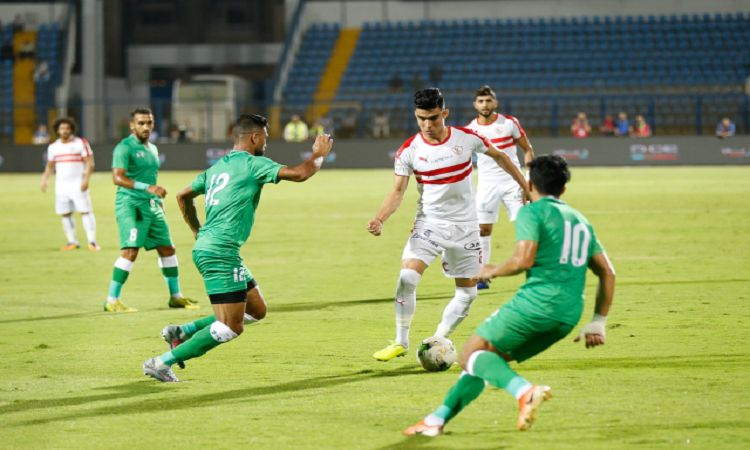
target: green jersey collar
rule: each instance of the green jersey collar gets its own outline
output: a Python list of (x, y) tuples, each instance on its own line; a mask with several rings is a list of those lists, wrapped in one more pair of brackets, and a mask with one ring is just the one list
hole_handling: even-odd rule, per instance
[(547, 200), (558, 203), (562, 204), (566, 204), (567, 203), (563, 201), (557, 197), (551, 196), (553, 195), (549, 195), (545, 197), (540, 200)]

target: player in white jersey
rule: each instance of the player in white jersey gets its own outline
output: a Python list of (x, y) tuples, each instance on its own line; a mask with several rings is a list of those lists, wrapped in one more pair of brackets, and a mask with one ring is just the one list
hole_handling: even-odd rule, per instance
[(471, 279), (481, 267), (483, 257), (475, 204), (472, 174), (472, 157), (474, 153), (486, 155), (506, 170), (525, 192), (527, 188), (523, 175), (506, 154), (498, 150), (482, 135), (466, 128), (445, 126), (445, 120), (449, 114), (440, 91), (434, 87), (417, 92), (414, 96), (415, 113), (421, 132), (404, 143), (397, 153), (395, 160), (395, 182), (375, 218), (367, 223), (368, 231), (378, 237), (382, 232), (383, 224), (400, 206), (411, 175), (415, 175), (420, 196), (413, 230), (402, 255), (402, 265), (396, 291), (396, 339), (389, 346), (373, 355), (377, 360), (386, 361), (405, 354), (409, 346), (409, 329), (416, 307), (416, 291), (418, 283), (427, 268), (440, 254), (444, 276), (455, 279), (455, 295), (445, 309), (442, 320), (435, 334), (447, 338), (467, 316), (472, 302), (477, 296), (476, 280)]
[[(483, 248), (484, 264), (490, 264), (491, 248), (491, 237), (493, 226), (498, 220), (500, 205), (504, 205), (511, 222), (515, 220), (519, 210), (523, 205), (522, 191), (511, 175), (496, 164), (492, 159), (480, 154), (477, 159), (478, 180), (476, 199), (480, 231), (480, 240)], [(488, 86), (483, 86), (477, 90), (473, 105), (479, 115), (467, 127), (485, 136), (500, 150), (506, 153), (516, 168), (521, 169), (518, 157), (516, 145), (520, 146), (524, 153), (524, 166), (528, 166), (534, 155), (533, 150), (523, 129), (515, 117), (500, 114), (496, 112), (498, 102), (494, 91)], [(489, 280), (481, 280), (478, 285), (478, 289), (485, 289), (489, 287)]]
[(53, 128), (60, 138), (48, 146), (47, 157), (48, 162), (42, 178), (41, 187), (42, 192), (46, 192), (49, 176), (55, 172), (55, 205), (56, 213), (62, 215), (63, 229), (68, 240), (68, 244), (61, 250), (72, 250), (80, 247), (76, 234), (76, 227), (75, 220), (72, 214), (74, 210), (80, 213), (88, 241), (88, 247), (91, 251), (100, 249), (96, 242), (96, 225), (89, 193), (89, 184), (90, 176), (94, 168), (93, 154), (90, 146), (86, 140), (75, 136), (76, 126), (75, 120), (66, 116), (55, 121)]

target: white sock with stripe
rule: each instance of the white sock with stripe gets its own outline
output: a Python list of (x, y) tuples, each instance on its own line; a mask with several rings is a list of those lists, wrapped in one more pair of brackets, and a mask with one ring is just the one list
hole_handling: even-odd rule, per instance
[(63, 229), (69, 244), (78, 244), (76, 233), (76, 226), (74, 218), (72, 214), (69, 216), (62, 216), (62, 223)]

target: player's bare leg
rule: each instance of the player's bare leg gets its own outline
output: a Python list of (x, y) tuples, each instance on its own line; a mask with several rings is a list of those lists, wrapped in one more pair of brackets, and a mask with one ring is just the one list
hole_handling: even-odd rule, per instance
[(111, 312), (136, 312), (137, 310), (129, 307), (120, 300), (121, 291), (124, 284), (128, 278), (138, 254), (138, 248), (122, 248), (121, 255), (116, 261), (114, 267), (113, 277), (111, 281), (107, 300), (104, 305), (104, 310)]
[(466, 278), (456, 278), (455, 283), (456, 287), (454, 296), (444, 310), (441, 323), (438, 326), (435, 335), (440, 337), (449, 338), (450, 336), (468, 315), (473, 302), (477, 297), (477, 280)]
[(68, 241), (68, 244), (60, 249), (64, 251), (71, 250), (80, 248), (76, 233), (76, 227), (75, 220), (72, 213), (62, 214), (62, 224), (64, 232)]
[(195, 309), (199, 308), (196, 301), (183, 297), (180, 291), (178, 261), (176, 255), (175, 247), (173, 245), (156, 247), (156, 250), (159, 255), (159, 264), (169, 290), (170, 298), (167, 305), (171, 308), (180, 308)]
[[(493, 224), (479, 224), (480, 230), (480, 240), (482, 247), (482, 258), (483, 264), (490, 264), (491, 248), (491, 237), (493, 228)], [(479, 290), (488, 289), (490, 281), (489, 279), (483, 279), (479, 281), (477, 287)]]
[(410, 325), (416, 309), (416, 289), (421, 277), (428, 266), (424, 261), (416, 259), (404, 259), (402, 262), (402, 267), (397, 285), (395, 302), (396, 314), (396, 339), (387, 347), (377, 352), (372, 356), (379, 361), (387, 361), (396, 357), (404, 356), (409, 346), (409, 333)]

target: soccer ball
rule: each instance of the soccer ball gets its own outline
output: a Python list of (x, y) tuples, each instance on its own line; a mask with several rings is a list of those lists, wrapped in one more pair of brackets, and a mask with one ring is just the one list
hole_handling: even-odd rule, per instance
[(435, 336), (423, 340), (417, 351), (417, 357), (422, 367), (428, 371), (438, 372), (448, 370), (455, 361), (457, 354), (454, 344), (448, 339)]

